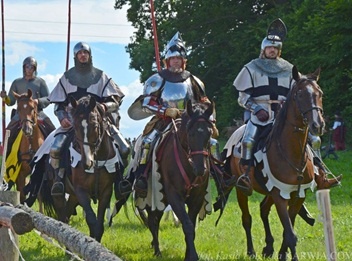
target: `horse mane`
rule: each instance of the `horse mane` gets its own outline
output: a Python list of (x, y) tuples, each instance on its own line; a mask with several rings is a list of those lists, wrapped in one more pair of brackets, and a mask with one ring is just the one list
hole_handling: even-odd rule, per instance
[(270, 132), (265, 142), (266, 147), (269, 147), (273, 138), (277, 137), (282, 133), (283, 127), (284, 127), (288, 111), (288, 107), (295, 89), (297, 88), (297, 83), (295, 82), (293, 86), (289, 92), (286, 98), (286, 100), (283, 104), (281, 108), (276, 116), (274, 123)]

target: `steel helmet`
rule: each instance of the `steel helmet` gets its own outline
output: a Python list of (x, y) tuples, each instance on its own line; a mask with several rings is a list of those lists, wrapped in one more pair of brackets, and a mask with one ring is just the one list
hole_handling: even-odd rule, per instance
[(74, 57), (76, 57), (77, 53), (82, 50), (85, 50), (89, 52), (89, 53), (91, 57), (91, 49), (89, 45), (87, 43), (83, 42), (78, 42), (74, 47), (73, 51), (74, 53)]
[(264, 38), (261, 44), (261, 50), (263, 50), (267, 47), (273, 47), (271, 46), (278, 48), (280, 51), (282, 48), (282, 41), (280, 37), (276, 35), (268, 35), (268, 36)]
[(279, 18), (277, 18), (270, 24), (267, 30), (267, 35), (263, 40), (261, 46), (261, 50), (263, 51), (266, 47), (270, 47), (273, 46), (279, 49), (280, 51), (282, 48), (282, 44), (285, 39), (287, 34), (287, 30), (286, 26), (283, 21)]
[(177, 32), (172, 38), (169, 42), (166, 47), (165, 59), (168, 59), (172, 57), (181, 57), (185, 59), (186, 59), (186, 48), (179, 32)]
[(30, 56), (26, 58), (25, 58), (23, 62), (23, 76), (25, 76), (25, 67), (26, 65), (30, 65), (34, 67), (34, 71), (33, 75), (36, 76), (37, 74), (37, 62), (34, 57)]

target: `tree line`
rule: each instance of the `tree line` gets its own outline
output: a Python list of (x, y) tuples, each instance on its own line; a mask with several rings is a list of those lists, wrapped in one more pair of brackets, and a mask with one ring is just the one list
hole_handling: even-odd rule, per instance
[[(189, 51), (187, 65), (187, 69), (202, 80), (205, 84), (208, 97), (216, 99), (217, 123), (219, 129), (232, 125), (234, 119), (241, 119), (244, 110), (238, 105), (237, 100), (238, 95), (233, 86), (233, 81), (244, 64), (259, 56), (261, 41), (265, 36), (268, 25), (277, 18), (281, 18), (285, 22), (288, 31), (286, 39), (283, 44), (282, 57), (295, 65), (304, 74), (313, 72), (316, 68), (321, 67), (321, 76), (319, 83), (324, 93), (324, 113), (327, 120), (327, 130), (332, 126), (334, 113), (340, 110), (347, 126), (352, 126), (352, 120), (348, 118), (352, 111), (352, 35), (352, 1), (346, 0), (216, 0), (155, 0), (154, 5), (161, 59), (164, 48), (176, 31), (180, 31)], [(140, 79), (143, 83), (148, 77), (157, 71), (154, 48), (150, 4), (150, 0), (115, 0), (115, 9), (128, 8), (127, 15), (129, 20), (136, 29), (130, 42), (125, 48), (131, 59), (130, 68), (140, 72)], [(347, 140), (352, 140), (351, 136), (347, 135)]]

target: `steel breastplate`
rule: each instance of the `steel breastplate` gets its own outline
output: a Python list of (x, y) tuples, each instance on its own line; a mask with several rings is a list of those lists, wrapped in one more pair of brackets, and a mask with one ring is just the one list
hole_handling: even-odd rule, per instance
[(190, 78), (189, 78), (184, 81), (175, 83), (166, 81), (165, 82), (163, 88), (163, 90), (160, 97), (161, 102), (164, 107), (169, 107), (181, 109), (185, 109), (185, 105), (188, 100), (193, 100), (193, 97), (192, 86)]

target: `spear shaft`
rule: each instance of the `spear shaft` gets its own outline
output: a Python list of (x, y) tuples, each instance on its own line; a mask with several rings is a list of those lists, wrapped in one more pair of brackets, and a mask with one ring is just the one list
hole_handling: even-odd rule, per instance
[(154, 11), (154, 5), (153, 0), (150, 0), (151, 14), (152, 24), (153, 30), (155, 55), (156, 63), (158, 71), (162, 70), (161, 69), (160, 62), (159, 49), (158, 42), (157, 31), (155, 18)]

